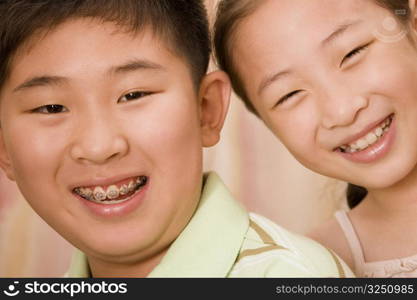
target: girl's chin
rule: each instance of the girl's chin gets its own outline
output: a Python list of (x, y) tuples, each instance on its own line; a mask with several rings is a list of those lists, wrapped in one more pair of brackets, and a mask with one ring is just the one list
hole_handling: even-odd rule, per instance
[[(403, 172), (397, 169), (391, 170), (393, 169), (386, 169), (393, 171), (391, 172), (387, 171), (378, 173), (378, 175), (362, 173), (360, 176), (355, 177), (350, 180), (348, 179), (343, 181), (345, 181), (365, 188), (369, 191), (376, 190), (374, 191), (394, 188), (405, 183), (410, 177), (410, 170), (403, 170)], [(417, 173), (416, 171), (415, 181), (417, 181)]]

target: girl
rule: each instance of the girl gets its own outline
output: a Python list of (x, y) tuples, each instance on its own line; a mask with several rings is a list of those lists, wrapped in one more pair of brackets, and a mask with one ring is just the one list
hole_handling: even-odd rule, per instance
[(312, 237), (337, 252), (351, 267), (359, 277), (404, 277), (417, 276), (417, 66), (415, 0), (234, 0), (223, 0), (220, 5), (215, 26), (215, 46), (219, 66), (230, 74), (235, 90), (251, 111), (256, 113), (302, 164), (318, 173), (350, 182), (347, 198), (352, 209), (348, 212), (337, 212), (336, 217), (311, 233)]

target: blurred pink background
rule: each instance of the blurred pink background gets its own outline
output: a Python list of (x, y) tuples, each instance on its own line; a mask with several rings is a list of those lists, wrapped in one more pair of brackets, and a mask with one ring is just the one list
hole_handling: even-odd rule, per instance
[[(264, 215), (285, 227), (299, 233), (305, 233), (318, 224), (329, 218), (338, 207), (342, 205), (344, 184), (312, 173), (294, 160), (286, 150), (256, 117), (247, 112), (240, 100), (233, 97), (229, 113), (222, 136), (222, 141), (215, 147), (205, 150), (205, 170), (214, 170), (218, 172), (235, 196), (250, 210)], [(64, 275), (73, 248), (32, 211), (18, 191), (14, 183), (8, 181), (2, 171), (0, 171), (0, 277), (54, 277)], [(207, 0), (207, 6), (212, 16), (217, 0)]]

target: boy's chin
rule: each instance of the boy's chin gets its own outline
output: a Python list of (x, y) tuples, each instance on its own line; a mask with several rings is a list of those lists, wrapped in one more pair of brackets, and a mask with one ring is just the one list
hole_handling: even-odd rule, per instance
[(136, 233), (129, 237), (118, 234), (117, 236), (112, 235), (98, 236), (97, 237), (83, 242), (83, 244), (78, 248), (87, 255), (110, 263), (118, 263), (122, 264), (129, 263), (145, 258), (147, 256), (152, 256), (154, 252), (160, 251), (162, 247), (159, 246), (160, 242), (159, 243), (149, 239), (141, 239), (141, 233)]

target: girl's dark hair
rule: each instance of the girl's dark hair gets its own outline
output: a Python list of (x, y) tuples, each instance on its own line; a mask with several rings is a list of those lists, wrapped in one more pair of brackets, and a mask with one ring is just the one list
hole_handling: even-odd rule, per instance
[(194, 82), (198, 85), (207, 71), (211, 50), (207, 13), (204, 5), (203, 0), (0, 0), (0, 89), (8, 77), (12, 60), (21, 47), (39, 33), (46, 33), (66, 21), (77, 18), (94, 18), (102, 22), (112, 22), (122, 27), (128, 32), (135, 34), (146, 28), (150, 28), (167, 46), (172, 51), (179, 56), (184, 58), (189, 65)]
[[(233, 59), (233, 40), (237, 25), (244, 19), (255, 11), (265, 0), (221, 0), (218, 7), (217, 15), (214, 27), (214, 45), (217, 62), (220, 68), (227, 72), (230, 77), (234, 91), (245, 104), (248, 109), (256, 115), (258, 114), (247, 95), (244, 85), (235, 67), (235, 63)], [(408, 0), (374, 0), (376, 4), (389, 10), (404, 26), (408, 26), (411, 16), (411, 12)], [(367, 190), (365, 188), (348, 183), (346, 194), (348, 201), (349, 207), (353, 208), (360, 203), (367, 194)]]
[(346, 191), (346, 196), (348, 205), (351, 209), (358, 205), (366, 196), (368, 192), (364, 187), (359, 186), (349, 183), (348, 184)]

